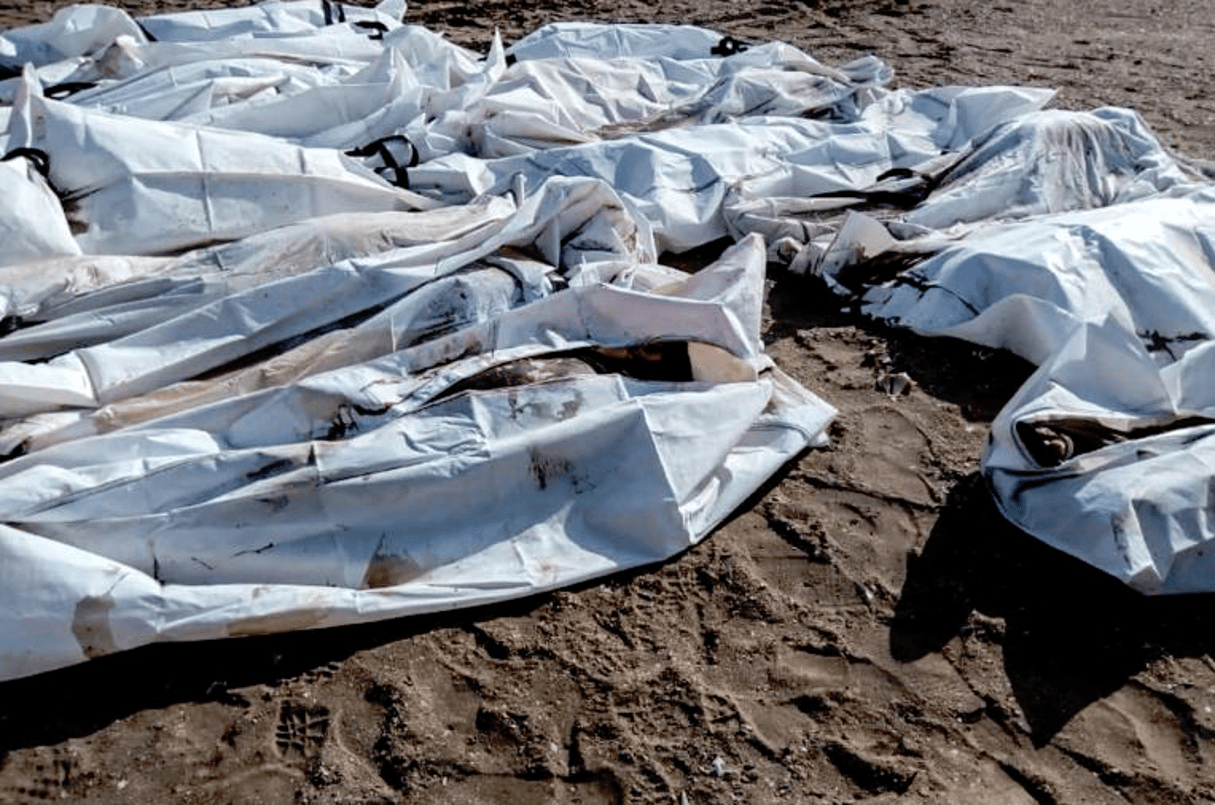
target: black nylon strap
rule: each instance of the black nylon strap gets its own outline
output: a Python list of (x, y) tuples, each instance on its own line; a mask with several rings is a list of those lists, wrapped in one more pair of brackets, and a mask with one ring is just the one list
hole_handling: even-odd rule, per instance
[(8, 161), (19, 158), (24, 158), (28, 160), (41, 175), (49, 181), (49, 175), (50, 159), (48, 154), (44, 150), (34, 148), (20, 147), (10, 151), (0, 158), (0, 161)]
[[(385, 168), (393, 173), (392, 184), (403, 189), (409, 189), (408, 169), (417, 165), (419, 161), (419, 155), (416, 147), (403, 135), (392, 135), (373, 142), (365, 146), (346, 151), (345, 155), (357, 158), (365, 158), (378, 155), (384, 163)], [(406, 165), (401, 165), (391, 150), (388, 145), (395, 142), (402, 143), (409, 147), (410, 159)]]
[(44, 90), (44, 96), (57, 100), (68, 97), (74, 94), (97, 86), (96, 82), (67, 82), (52, 86)]
[(370, 31), (368, 35), (371, 40), (379, 41), (383, 39), (388, 30), (387, 26), (383, 22), (377, 21), (357, 21), (352, 23), (354, 27)]
[(750, 46), (728, 35), (722, 38), (717, 45), (710, 49), (710, 54), (724, 57), (741, 53), (747, 50)]

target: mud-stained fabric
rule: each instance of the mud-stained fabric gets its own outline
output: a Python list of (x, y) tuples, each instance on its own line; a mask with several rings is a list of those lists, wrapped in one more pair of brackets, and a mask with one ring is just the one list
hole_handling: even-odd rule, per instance
[[(700, 540), (799, 451), (822, 442), (834, 410), (770, 363), (760, 333), (766, 268), (775, 263), (822, 281), (807, 288), (857, 299), (870, 315), (903, 326), (1015, 350), (1043, 366), (996, 424), (985, 468), (1007, 516), (1034, 533), (1150, 591), (1196, 590), (1212, 577), (1205, 439), (1215, 412), (1201, 381), (1211, 331), (1212, 197), (1200, 174), (1166, 151), (1131, 111), (1044, 112), (1050, 91), (1017, 87), (890, 88), (892, 70), (874, 56), (831, 67), (783, 43), (742, 42), (693, 26), (561, 24), (473, 53), (409, 22), (403, 0), (369, 6), (305, 0), (135, 19), (105, 6), (64, 8), (46, 23), (0, 33), (0, 313), (0, 678), (26, 675), (160, 640), (202, 639), (337, 625), (497, 601), (664, 559)], [(695, 275), (662, 266), (661, 257), (730, 236), (736, 244)], [(1151, 464), (1151, 485), (1126, 480)]]

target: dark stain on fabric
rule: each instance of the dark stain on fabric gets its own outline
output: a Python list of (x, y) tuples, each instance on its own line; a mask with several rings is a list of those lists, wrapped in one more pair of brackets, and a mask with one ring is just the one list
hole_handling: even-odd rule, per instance
[(542, 491), (557, 483), (568, 483), (577, 495), (593, 489), (595, 485), (583, 474), (578, 471), (574, 463), (565, 458), (547, 455), (536, 448), (531, 448), (528, 457), (530, 471), (537, 488)]
[(420, 576), (425, 571), (419, 563), (407, 555), (395, 555), (377, 551), (369, 563), (361, 586), (366, 589), (380, 589), (403, 584)]
[[(563, 380), (572, 377), (597, 374), (595, 368), (588, 362), (575, 357), (575, 353), (555, 353), (546, 357), (524, 358), (489, 367), (454, 384), (437, 396), (435, 400), (447, 398), (466, 391), (485, 391), (520, 387)], [(529, 396), (521, 403), (520, 395), (511, 393), (507, 398), (511, 408), (511, 419), (517, 419), (522, 413), (549, 419), (553, 418), (551, 409), (544, 403), (539, 402)]]
[[(1175, 351), (1173, 347), (1199, 343), (1209, 340), (1207, 334), (1200, 332), (1181, 333), (1170, 335), (1166, 335), (1156, 331), (1145, 331), (1137, 334), (1149, 352), (1165, 352), (1174, 362), (1180, 357)], [(1182, 354), (1186, 351), (1182, 348)]]
[(259, 555), (267, 551), (271, 550), (275, 547), (275, 543), (271, 542), (257, 549), (250, 549), (239, 551), (233, 554), (233, 558), (249, 554), (254, 554)]
[[(363, 406), (355, 403), (343, 402), (338, 407), (330, 423), (330, 427), (323, 438), (328, 441), (335, 441), (346, 437), (360, 430), (360, 418), (380, 416), (390, 410), (391, 406), (387, 404), (377, 407)], [(315, 455), (310, 455), (310, 463), (315, 463)]]
[[(446, 366), (468, 357), (481, 354), (486, 350), (478, 332), (463, 330), (425, 342), (425, 354), (419, 356), (416, 372), (420, 372)], [(491, 343), (497, 339), (490, 338)]]
[(118, 650), (111, 630), (110, 615), (116, 602), (110, 594), (99, 596), (86, 596), (80, 599), (76, 606), (72, 626), (72, 631), (82, 651), (87, 658), (92, 659), (113, 653)]
[(290, 459), (284, 458), (272, 462), (258, 469), (252, 471), (246, 474), (246, 480), (253, 481), (264, 479), (290, 470), (294, 468), (294, 462)]
[(338, 408), (333, 418), (330, 422), (330, 426), (323, 438), (329, 441), (339, 440), (358, 430), (358, 422), (354, 414), (353, 408), (348, 403), (342, 403)]
[(275, 634), (316, 627), (325, 620), (327, 613), (325, 609), (297, 609), (240, 619), (227, 625), (227, 632), (230, 637), (240, 637)]
[(258, 501), (264, 504), (269, 508), (271, 512), (278, 512), (285, 508), (289, 503), (289, 498), (285, 495), (273, 496), (275, 497), (258, 498)]
[(574, 388), (572, 397), (563, 403), (559, 415), (559, 419), (563, 421), (571, 418), (579, 413), (584, 402), (584, 398), (580, 391)]

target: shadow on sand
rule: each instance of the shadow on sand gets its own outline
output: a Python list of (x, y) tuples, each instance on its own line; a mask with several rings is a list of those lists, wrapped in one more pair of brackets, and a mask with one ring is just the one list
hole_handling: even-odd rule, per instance
[(908, 662), (940, 649), (965, 630), (972, 611), (1006, 623), (1002, 644), (1006, 674), (1037, 746), (1046, 745), (1081, 709), (1121, 688), (1129, 678), (1163, 657), (1199, 657), (1215, 651), (1215, 595), (1146, 598), (1113, 578), (1051, 548), (1015, 528), (1000, 515), (980, 478), (972, 476), (956, 486), (921, 554), (909, 558), (908, 574), (891, 628), (890, 640), (893, 657)]

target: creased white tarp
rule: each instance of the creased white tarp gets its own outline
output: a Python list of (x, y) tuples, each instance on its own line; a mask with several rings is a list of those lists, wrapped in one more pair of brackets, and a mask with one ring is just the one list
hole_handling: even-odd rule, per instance
[(1215, 434), (1215, 396), (1209, 375), (1215, 324), (1215, 189), (1209, 188), (1172, 198), (1156, 198), (1088, 211), (1046, 216), (979, 232), (912, 269), (892, 287), (870, 291), (870, 312), (927, 333), (956, 336), (989, 346), (1007, 348), (1041, 365), (995, 421), (984, 467), (1004, 513), (1022, 528), (1149, 593), (1210, 591), (1215, 574), (1210, 553), (1211, 434)]
[(995, 420), (982, 466), (1001, 509), (1012, 523), (1148, 593), (1189, 593), (1215, 590), (1215, 528), (1209, 520), (1215, 404), (1209, 372), (1215, 328), (1215, 188), (1167, 154), (1133, 113), (1105, 108), (1092, 114), (1041, 112), (997, 128), (931, 182), (925, 200), (883, 225), (862, 213), (847, 219), (816, 270), (840, 291), (861, 290), (863, 311), (895, 325), (1012, 351), (1040, 366)]
[(39, 170), (37, 155), (22, 156), (10, 154), (10, 158), (0, 162), (0, 185), (3, 189), (5, 201), (0, 207), (0, 265), (13, 265), (48, 257), (78, 255), (82, 252), (74, 240), (58, 199)]
[[(1, 218), (16, 234), (0, 255), (0, 296), (9, 332), (0, 341), (0, 446), (9, 458), (0, 465), (0, 677), (22, 676), (153, 641), (244, 635), (365, 621), (520, 596), (669, 556), (702, 538), (786, 461), (822, 438), (833, 409), (771, 366), (759, 337), (766, 251), (762, 237), (751, 235), (695, 276), (657, 265), (656, 224), (609, 184), (592, 177), (554, 175), (455, 203), (409, 190), (410, 142), (373, 142), (420, 124), (429, 145), (470, 146), (484, 136), (454, 136), (462, 115), (488, 116), (484, 100), (508, 70), (500, 45), (483, 60), (417, 28), (383, 22), (382, 30), (333, 19), (336, 4), (299, 4), (141, 20), (142, 27), (73, 48), (68, 64), (41, 57), (12, 80)], [(50, 41), (47, 29), (26, 29), (11, 41)], [(80, 11), (57, 20), (60, 28), (91, 17)], [(48, 75), (77, 82), (48, 89)]]
[(157, 42), (210, 42), (240, 38), (290, 36), (315, 33), (318, 28), (349, 23), (359, 27), (360, 22), (366, 30), (377, 30), (366, 23), (378, 23), (381, 31), (397, 25), (405, 11), (405, 0), (385, 0), (371, 9), (332, 0), (288, 0), (284, 2), (265, 3), (244, 8), (198, 10), (143, 17), (139, 19), (140, 28)]
[[(1207, 571), (1195, 546), (1211, 538), (1199, 508), (1210, 473), (1185, 473), (1200, 457), (1182, 434), (1203, 427), (1211, 402), (1196, 389), (1209, 332), (1210, 196), (1130, 112), (1042, 113), (1052, 93), (1018, 86), (887, 90), (891, 70), (873, 56), (832, 68), (782, 43), (746, 44), (689, 26), (554, 25), (481, 56), (401, 21), (405, 4), (390, 0), (370, 9), (329, 2), (297, 2), (133, 19), (111, 8), (78, 7), (0, 37), (1, 156), (0, 257), (0, 453), (0, 678), (25, 675), (153, 641), (243, 635), (356, 622), (516, 597), (669, 556), (700, 539), (800, 449), (821, 442), (833, 409), (770, 365), (759, 334), (766, 261), (818, 275), (839, 293), (864, 293), (868, 312), (896, 323), (1018, 350), (1043, 367), (997, 424), (986, 468), (1005, 512), (1028, 529), (1150, 590), (1195, 589)], [(659, 265), (660, 253), (704, 245), (728, 234), (738, 243), (695, 276)], [(1177, 461), (1137, 498), (1117, 472), (1141, 462), (1146, 439)], [(1072, 505), (1062, 537), (1045, 512)], [(1130, 394), (1104, 374), (1144, 379)]]
[[(761, 360), (757, 326), (763, 279), (763, 243), (751, 238), (704, 272), (656, 293), (592, 284), (558, 292), (527, 306), (515, 275), (499, 270), (464, 272), (466, 290), (432, 297), (419, 309), (397, 306), (396, 315), (422, 318), (421, 329), (480, 321), (405, 349), (90, 437), (80, 435), (5, 462), (0, 506), (6, 513), (4, 587), (14, 628), (5, 630), (4, 671), (20, 675), (154, 640), (214, 637), (347, 623), (522, 595), (668, 556), (707, 532), (789, 457), (819, 437), (832, 411)], [(689, 374), (668, 381), (593, 372), (595, 360), (628, 366), (631, 347), (670, 339), (684, 353)], [(514, 386), (475, 381), (497, 366), (521, 373), (526, 358), (551, 379)], [(56, 563), (56, 582), (47, 586), (41, 562)], [(586, 367), (571, 375), (560, 362), (577, 360)], [(461, 308), (457, 301), (476, 296), (485, 304)], [(409, 332), (409, 322), (393, 318), (394, 332)], [(450, 312), (446, 322), (434, 322), (436, 308)], [(403, 346), (380, 337), (381, 349)]]

